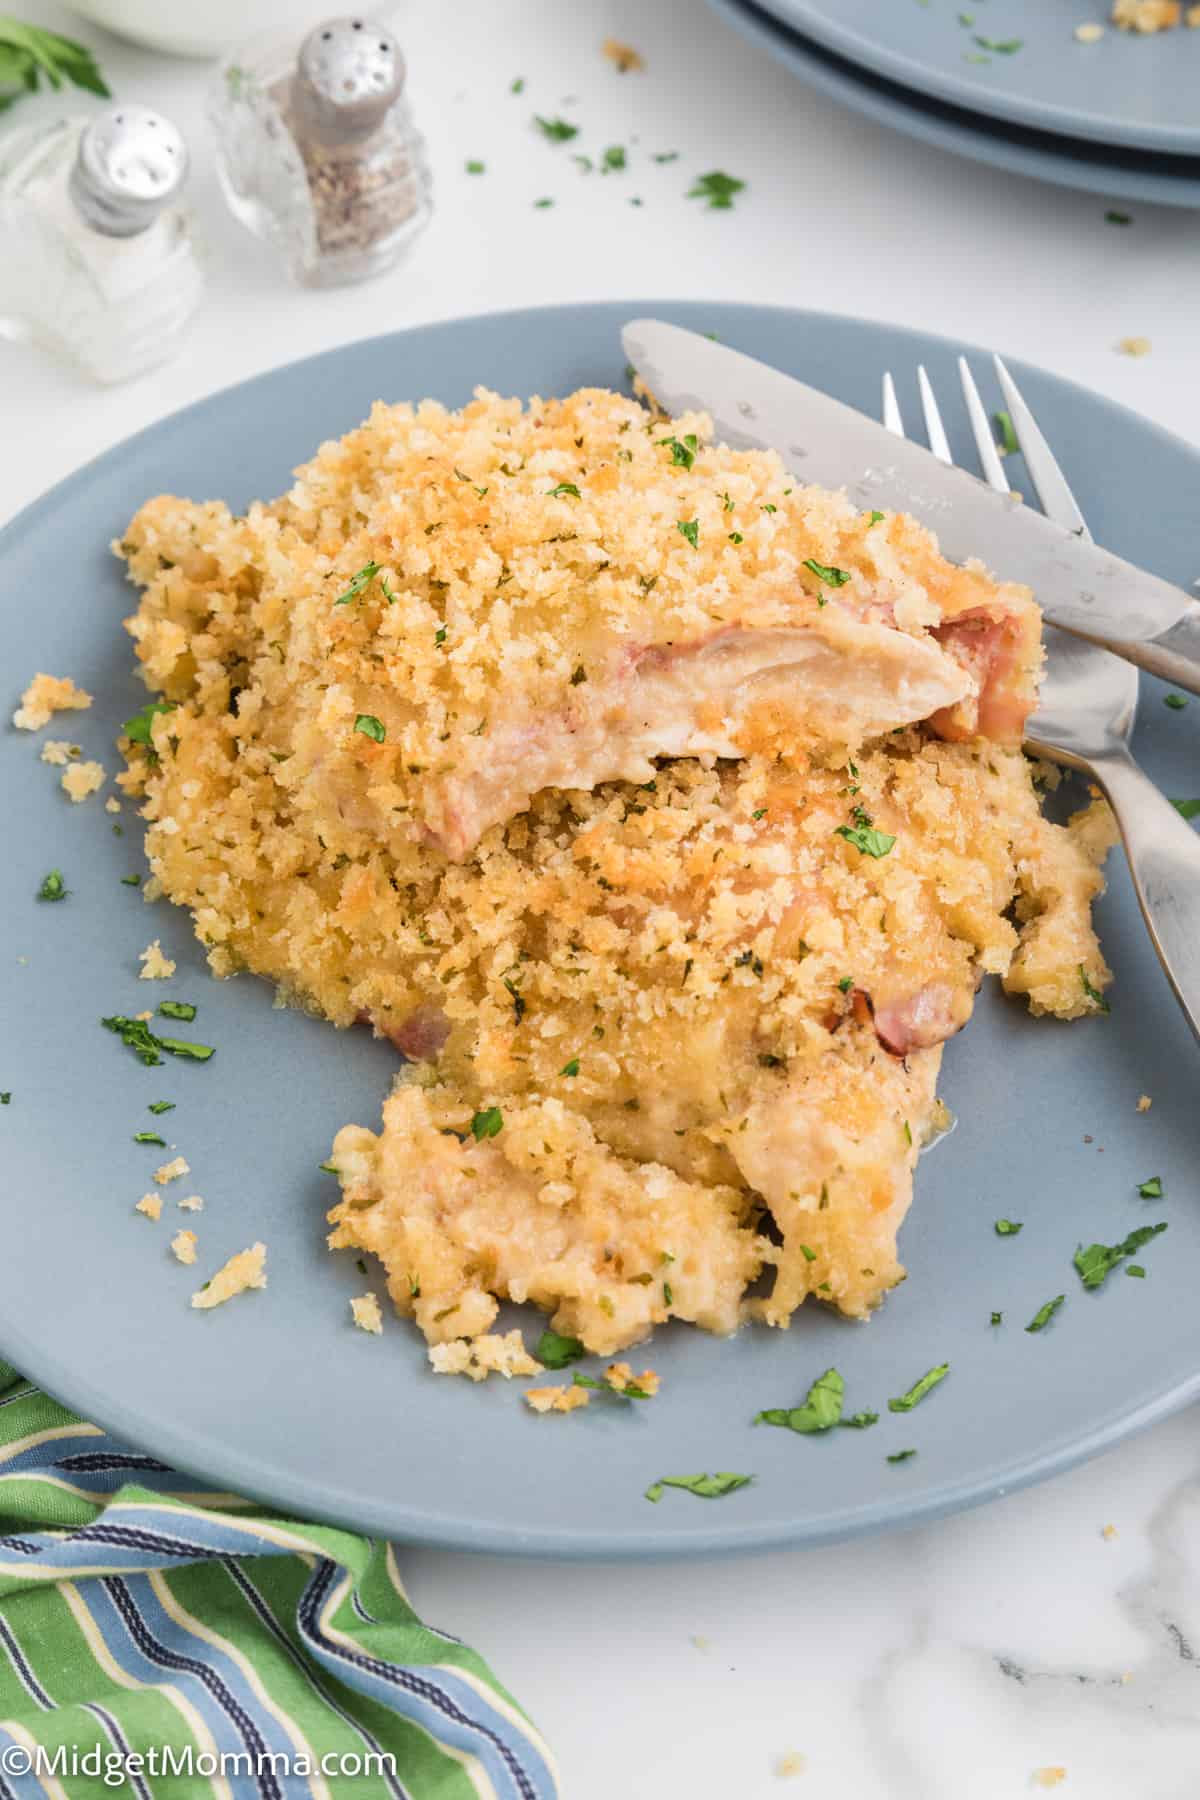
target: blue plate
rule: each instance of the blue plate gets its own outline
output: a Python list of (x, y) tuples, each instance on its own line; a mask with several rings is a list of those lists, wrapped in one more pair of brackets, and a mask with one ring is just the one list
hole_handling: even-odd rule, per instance
[[(749, 0), (707, 0), (715, 12), (807, 84), (828, 93), (854, 111), (938, 149), (1006, 171), (1116, 199), (1200, 209), (1200, 155), (1161, 155), (1033, 130), (923, 96), (856, 63), (825, 50)], [(920, 17), (923, 9), (901, 0), (895, 10)], [(1145, 46), (1123, 44), (1118, 43), (1136, 57)], [(1200, 54), (1191, 32), (1184, 48)]]
[[(0, 1073), (3, 1160), (0, 1352), (61, 1399), (143, 1448), (221, 1485), (299, 1513), (423, 1543), (550, 1555), (671, 1554), (822, 1542), (942, 1513), (1055, 1473), (1200, 1393), (1200, 1211), (1195, 1202), (1197, 1053), (1150, 949), (1119, 855), (1099, 919), (1117, 981), (1110, 1019), (1041, 1023), (988, 990), (968, 1031), (947, 1048), (945, 1094), (961, 1125), (920, 1167), (918, 1199), (901, 1243), (911, 1276), (866, 1327), (806, 1307), (789, 1332), (749, 1329), (732, 1342), (673, 1327), (653, 1342), (664, 1391), (648, 1405), (597, 1405), (569, 1419), (533, 1417), (512, 1385), (432, 1377), (415, 1329), (389, 1316), (381, 1340), (351, 1327), (347, 1298), (379, 1280), (324, 1249), (324, 1214), (337, 1188), (318, 1168), (342, 1122), (376, 1123), (397, 1063), (387, 1044), (276, 1007), (261, 981), (211, 981), (185, 915), (121, 882), (142, 867), (136, 814), (68, 804), (29, 734), (0, 730), (0, 786), (7, 825), (1, 874)], [(440, 324), (344, 347), (229, 389), (154, 426), (75, 473), (0, 535), (9, 706), (35, 669), (73, 676), (97, 696), (91, 712), (61, 715), (50, 734), (74, 737), (115, 772), (118, 724), (143, 698), (121, 622), (134, 598), (107, 546), (143, 498), (164, 489), (244, 503), (279, 492), (314, 445), (355, 425), (378, 395), (464, 402), (477, 382), (522, 395), (622, 383), (621, 322), (651, 312), (706, 331), (870, 410), (882, 370), (926, 366), (950, 393), (959, 343), (795, 309), (637, 302), (522, 311)], [(1200, 455), (1136, 417), (1048, 374), (1016, 368), (1102, 542), (1178, 582), (1193, 578)], [(210, 1063), (144, 1068), (98, 1021), (156, 1003), (165, 994), (197, 1004), (196, 1023), (177, 1030), (218, 1047)], [(750, 1425), (758, 1409), (797, 1401), (830, 1364), (844, 1372), (850, 1406), (881, 1411), (876, 1428), (812, 1439)], [(1198, 705), (1170, 711), (1147, 682), (1139, 751), (1169, 794), (1195, 793)], [(1070, 1264), (1078, 1242), (1109, 1241), (1163, 1217), (1170, 1232), (1143, 1252), (1146, 1280), (1115, 1274), (1100, 1293), (1084, 1294)], [(268, 1244), (269, 1288), (202, 1315), (187, 1304), (198, 1279), (257, 1238)], [(651, 1506), (642, 1492), (659, 1475), (704, 1470), (752, 1472), (755, 1484), (716, 1502), (673, 1491)], [(155, 1225), (131, 1210), (175, 1145), (192, 1166)], [(891, 1416), (885, 1402), (944, 1359), (952, 1374), (912, 1415)], [(137, 953), (155, 936), (180, 967), (170, 985), (138, 983)], [(200, 1235), (196, 1270), (174, 1264), (167, 1240), (185, 1222)], [(1065, 1292), (1066, 1306), (1041, 1336), (1022, 1329), (1043, 1302)], [(59, 905), (34, 900), (44, 873), (58, 867), (71, 892)], [(1163, 1204), (1139, 1200), (1135, 1184), (1156, 1173), (1166, 1184)], [(131, 1142), (145, 1128), (161, 1128), (170, 1152)], [(176, 1193), (205, 1196), (200, 1215), (177, 1214)], [(997, 1216), (1025, 1221), (1020, 1237), (995, 1238)], [(885, 1456), (911, 1446), (920, 1454), (895, 1466)]]
[[(1040, 131), (1091, 139), (1108, 146), (1196, 156), (1200, 151), (1200, 37), (1183, 28), (1146, 37), (1109, 28), (1096, 44), (1081, 44), (1073, 34), (1081, 22), (1108, 22), (1108, 0), (987, 0), (982, 9), (952, 0), (881, 4), (879, 0), (762, 0), (764, 8), (823, 48), (926, 97)], [(1019, 46), (1009, 52), (987, 49), (990, 42)]]

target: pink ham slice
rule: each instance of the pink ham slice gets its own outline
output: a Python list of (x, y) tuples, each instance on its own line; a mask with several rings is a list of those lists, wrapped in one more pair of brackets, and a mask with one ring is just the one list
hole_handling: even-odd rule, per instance
[(1030, 607), (1019, 611), (980, 607), (967, 610), (935, 628), (934, 635), (947, 652), (973, 678), (970, 697), (934, 714), (929, 722), (940, 736), (954, 741), (977, 735), (1014, 747), (1022, 741), (1026, 721), (1036, 702), (1035, 676), (1041, 661), (1040, 618)]

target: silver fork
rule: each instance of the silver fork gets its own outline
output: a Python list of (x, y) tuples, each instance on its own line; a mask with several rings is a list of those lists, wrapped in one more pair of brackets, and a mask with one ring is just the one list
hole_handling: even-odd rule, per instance
[[(1141, 910), (1164, 971), (1194, 1033), (1200, 1038), (1200, 838), (1138, 765), (1129, 747), (1136, 714), (1139, 680), (1137, 668), (1109, 652), (1052, 627), (1045, 626), (1047, 660), (1038, 709), (1027, 724), (1028, 749), (1094, 779), (1109, 800), (1121, 832)], [(1090, 539), (1090, 533), (1065, 478), (1029, 408), (999, 356), (994, 358), (995, 370), (1026, 467), (1044, 512), (1059, 525)], [(999, 492), (1011, 491), (981, 397), (965, 357), (957, 362), (967, 411), (985, 480)], [(930, 450), (945, 463), (953, 460), (942, 417), (924, 366), (918, 368), (918, 386)], [(898, 436), (906, 435), (891, 373), (883, 379), (883, 423)]]

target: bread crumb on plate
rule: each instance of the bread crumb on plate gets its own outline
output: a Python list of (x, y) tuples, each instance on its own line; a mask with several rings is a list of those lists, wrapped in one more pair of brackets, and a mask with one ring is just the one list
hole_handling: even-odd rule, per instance
[(800, 1752), (790, 1751), (780, 1757), (775, 1766), (775, 1775), (779, 1778), (788, 1778), (803, 1773), (806, 1766), (806, 1759)]
[(265, 1269), (266, 1246), (259, 1242), (231, 1257), (203, 1287), (191, 1296), (191, 1306), (198, 1309), (211, 1309), (248, 1290), (265, 1288), (267, 1284)]
[(550, 1386), (526, 1389), (522, 1398), (538, 1414), (556, 1412), (568, 1413), (578, 1408), (587, 1406), (590, 1401), (590, 1390), (573, 1386)]
[(196, 1261), (197, 1234), (189, 1229), (180, 1229), (172, 1240), (170, 1247), (177, 1260), (182, 1264), (189, 1265)]
[(50, 739), (43, 743), (40, 753), (40, 760), (48, 764), (63, 767), (82, 756), (82, 747), (67, 740)]
[(168, 979), (175, 974), (177, 965), (162, 952), (159, 939), (154, 939), (139, 955), (139, 961), (143, 964), (138, 978), (143, 980)]
[(1149, 1112), (1153, 1103), (1151, 1097), (1143, 1093), (1138, 1099), (1136, 1106), (1136, 1110), (1140, 1115)]
[(428, 1354), (434, 1372), (445, 1374), (463, 1374), (473, 1381), (483, 1381), (490, 1373), (500, 1373), (508, 1380), (515, 1376), (532, 1375), (542, 1372), (543, 1366), (527, 1352), (520, 1329), (515, 1328), (506, 1335), (480, 1334), (471, 1339), (461, 1338), (430, 1346)]
[(181, 1177), (190, 1172), (190, 1166), (181, 1154), (172, 1160), (160, 1166), (154, 1173), (153, 1180), (161, 1186)]
[(1066, 1780), (1067, 1772), (1065, 1766), (1045, 1766), (1034, 1771), (1032, 1779), (1035, 1785), (1045, 1789), (1056, 1787)]
[(381, 1310), (378, 1297), (373, 1293), (351, 1298), (350, 1304), (354, 1325), (365, 1332), (377, 1335), (382, 1334), (383, 1327)]
[(155, 1221), (160, 1218), (162, 1209), (162, 1196), (156, 1193), (148, 1192), (136, 1204), (134, 1210)]
[(106, 777), (104, 767), (95, 760), (70, 764), (64, 769), (60, 784), (70, 800), (76, 804), (80, 803), (101, 787)]
[(188, 1196), (180, 1197), (177, 1202), (179, 1209), (191, 1212), (196, 1212), (202, 1210), (205, 1202), (201, 1196), (193, 1194)]
[(1084, 44), (1092, 44), (1101, 40), (1105, 34), (1105, 27), (1094, 20), (1077, 25), (1074, 29), (1074, 36), (1077, 41)]
[(81, 710), (91, 706), (93, 697), (68, 678), (53, 676), (39, 672), (34, 677), (22, 696), (21, 704), (13, 716), (13, 723), (18, 729), (38, 730), (48, 723), (54, 713), (65, 710)]

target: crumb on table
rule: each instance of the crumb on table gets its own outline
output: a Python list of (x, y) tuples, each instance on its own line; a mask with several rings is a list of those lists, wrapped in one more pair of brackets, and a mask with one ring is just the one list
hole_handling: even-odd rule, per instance
[(1060, 1764), (1053, 1766), (1045, 1766), (1034, 1771), (1032, 1779), (1036, 1786), (1046, 1789), (1056, 1787), (1066, 1780), (1067, 1774), (1066, 1768)]
[(620, 73), (643, 70), (645, 66), (644, 58), (634, 47), (611, 36), (602, 44), (602, 54), (613, 63)]
[(77, 804), (83, 801), (102, 786), (106, 777), (104, 767), (98, 761), (90, 760), (70, 764), (64, 769), (60, 784), (70, 800)]
[(1138, 1099), (1136, 1105), (1136, 1111), (1140, 1114), (1147, 1113), (1151, 1108), (1153, 1103), (1150, 1095), (1142, 1094)]
[(1148, 355), (1152, 350), (1151, 340), (1144, 336), (1128, 336), (1118, 341), (1117, 349), (1120, 353), (1134, 358), (1138, 358)]
[(80, 710), (91, 706), (93, 697), (68, 678), (56, 677), (39, 672), (34, 677), (22, 696), (21, 704), (13, 716), (13, 723), (18, 729), (38, 730), (48, 723), (54, 713), (65, 710)]
[(192, 1308), (211, 1309), (247, 1290), (264, 1288), (268, 1285), (265, 1270), (266, 1247), (261, 1241), (231, 1257), (203, 1288), (191, 1295)]
[(806, 1759), (800, 1752), (790, 1751), (781, 1756), (776, 1763), (774, 1773), (779, 1778), (788, 1778), (803, 1773), (806, 1766)]
[(1117, 1528), (1112, 1523), (1108, 1523), (1102, 1528), (1101, 1535), (1104, 1540), (1110, 1542), (1116, 1539), (1118, 1535)]

